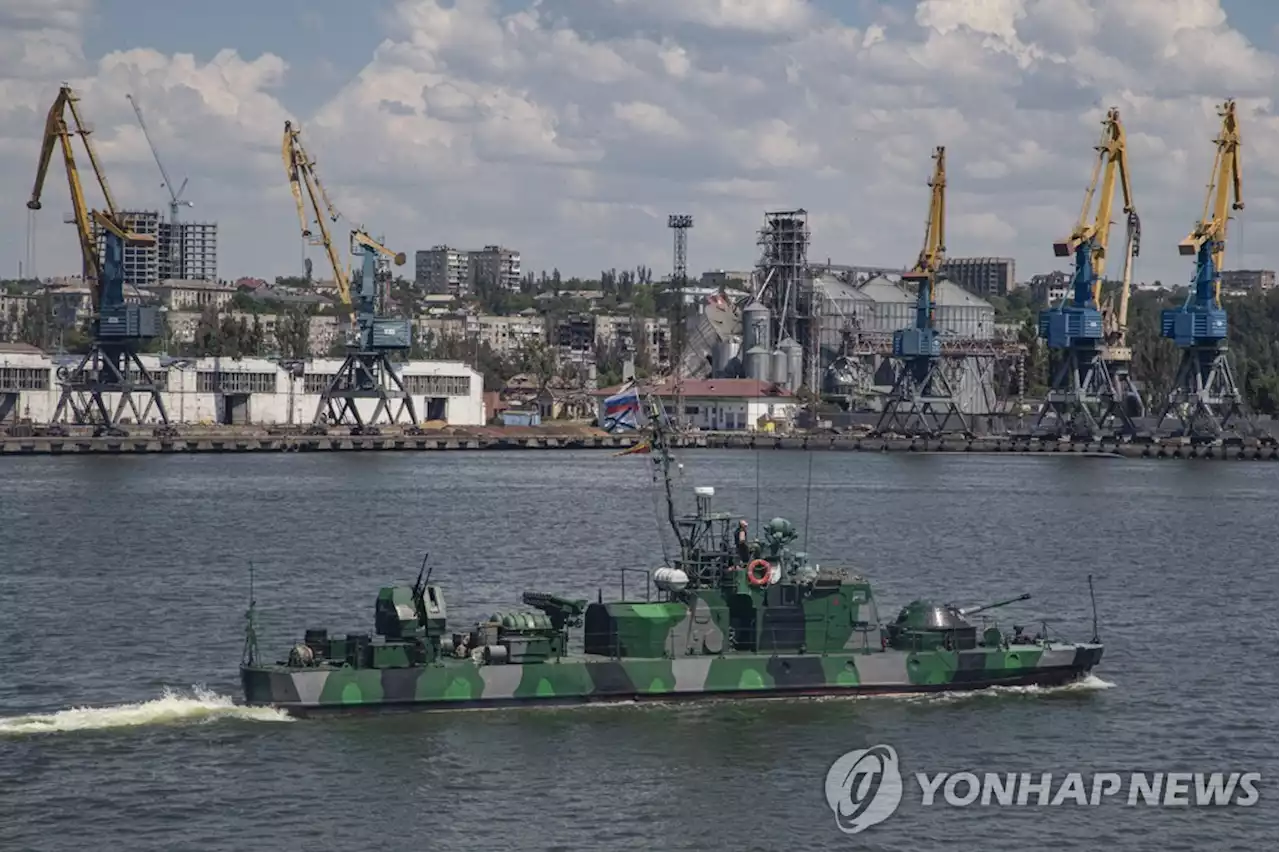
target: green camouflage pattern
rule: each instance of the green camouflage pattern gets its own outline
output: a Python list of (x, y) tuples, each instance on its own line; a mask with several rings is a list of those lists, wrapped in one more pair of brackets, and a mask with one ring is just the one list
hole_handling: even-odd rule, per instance
[(456, 709), (527, 704), (566, 704), (702, 698), (756, 698), (842, 694), (847, 695), (977, 689), (1001, 685), (1061, 685), (1079, 678), (1101, 660), (1101, 644), (1039, 643), (990, 650), (903, 652), (894, 650), (820, 654), (734, 654), (677, 658), (617, 659), (589, 656), (569, 656), (553, 661), (519, 665), (484, 665), (468, 660), (444, 661), (422, 667), (354, 668), (299, 670), (286, 666), (242, 667), (245, 701), (295, 711), (393, 705), (419, 705), (425, 708)]

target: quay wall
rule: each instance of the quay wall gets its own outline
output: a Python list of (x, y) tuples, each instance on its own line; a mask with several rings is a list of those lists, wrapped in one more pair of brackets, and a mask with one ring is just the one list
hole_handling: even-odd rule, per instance
[[(335, 452), (588, 449), (622, 451), (635, 445), (639, 439), (635, 435), (583, 434), (501, 434), (499, 430), (487, 429), (469, 433), (454, 429), (450, 434), (331, 436), (284, 434), (207, 433), (170, 437), (57, 437), (41, 436), (0, 438), (0, 458), (37, 455), (90, 455), (277, 452)], [(1045, 441), (1001, 438), (896, 439), (860, 438), (826, 435), (794, 435), (780, 436), (757, 433), (706, 433), (674, 440), (676, 446), (686, 448), (766, 450), (773, 449), (883, 453), (921, 453), (1046, 455), (1177, 460), (1278, 461), (1278, 450), (1273, 442), (1247, 441), (1233, 444), (1203, 445), (1169, 442), (1134, 443)]]

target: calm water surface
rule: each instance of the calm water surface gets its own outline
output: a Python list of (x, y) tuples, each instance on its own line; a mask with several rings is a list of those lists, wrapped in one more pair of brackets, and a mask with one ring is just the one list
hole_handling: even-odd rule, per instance
[[(0, 672), (0, 850), (617, 849), (698, 850), (886, 849), (1275, 849), (1277, 845), (1277, 470), (1275, 464), (719, 451), (686, 454), (683, 486), (715, 485), (718, 505), (754, 520), (781, 514), (811, 529), (806, 547), (819, 561), (851, 563), (874, 579), (884, 616), (919, 594), (973, 604), (1030, 591), (1017, 620), (1083, 639), (1091, 632), (1086, 574), (1094, 573), (1106, 655), (1091, 688), (949, 697), (804, 700), (765, 703), (414, 714), (287, 721), (269, 711), (234, 708), (250, 560), (255, 567), (263, 652), (280, 657), (307, 625), (371, 630), (373, 599), (381, 583), (411, 581), (427, 549), (457, 625), (517, 605), (525, 588), (583, 597), (616, 592), (617, 568), (658, 565), (662, 528), (645, 458), (566, 452), (7, 459), (0, 463), (0, 631), (8, 662)], [(1251, 808), (1044, 807), (922, 807), (912, 781), (895, 816), (854, 838), (838, 832), (822, 791), (827, 768), (844, 752), (880, 742), (896, 747), (905, 772), (1260, 771), (1262, 802)]]

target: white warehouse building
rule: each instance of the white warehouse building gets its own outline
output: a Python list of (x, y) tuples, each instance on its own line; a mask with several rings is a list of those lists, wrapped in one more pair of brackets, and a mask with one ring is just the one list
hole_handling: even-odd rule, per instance
[[(215, 425), (310, 425), (318, 409), (321, 392), (342, 366), (342, 359), (320, 358), (299, 362), (295, 369), (266, 358), (172, 358), (143, 354), (140, 358), (162, 390), (161, 397), (171, 423)], [(419, 422), (439, 421), (458, 426), (484, 425), (483, 377), (466, 363), (445, 361), (409, 361), (398, 365), (398, 373), (413, 401)], [(79, 356), (49, 356), (32, 347), (16, 344), (0, 344), (0, 425), (23, 418), (38, 423), (51, 421), (61, 394), (58, 370), (75, 368)], [(378, 400), (362, 398), (355, 402), (368, 423)], [(146, 422), (159, 423), (158, 411), (146, 413)], [(114, 393), (107, 398), (113, 407), (117, 402)], [(149, 397), (137, 398), (141, 409)], [(121, 419), (132, 416), (126, 407)]]

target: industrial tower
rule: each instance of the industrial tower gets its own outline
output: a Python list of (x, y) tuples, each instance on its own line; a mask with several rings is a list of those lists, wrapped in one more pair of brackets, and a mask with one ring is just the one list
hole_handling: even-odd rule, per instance
[(1159, 429), (1170, 416), (1180, 420), (1183, 436), (1212, 439), (1220, 436), (1233, 417), (1241, 414), (1240, 395), (1228, 357), (1227, 315), (1221, 304), (1221, 271), (1225, 255), (1228, 220), (1228, 191), (1234, 195), (1232, 210), (1243, 210), (1239, 154), (1240, 138), (1234, 100), (1227, 100), (1218, 110), (1223, 122), (1216, 143), (1215, 158), (1200, 220), (1191, 234), (1178, 245), (1180, 255), (1197, 257), (1194, 284), (1181, 308), (1162, 311), (1160, 333), (1184, 350), (1174, 385), (1160, 416)]
[[(392, 258), (397, 266), (405, 264), (405, 253), (393, 253), (359, 226), (350, 231), (350, 251), (361, 257), (360, 281), (354, 303), (348, 274), (331, 239), (324, 217), (336, 222), (340, 216), (315, 172), (315, 162), (302, 146), (299, 130), (286, 120), (282, 147), (283, 161), (298, 212), (303, 237), (312, 244), (323, 246), (332, 268), (347, 322), (339, 325), (349, 347), (342, 366), (323, 389), (312, 426), (318, 431), (329, 425), (350, 425), (352, 434), (378, 434), (378, 423), (399, 424), (404, 417), (411, 430), (419, 427), (413, 401), (387, 355), (391, 352), (404, 352), (412, 346), (410, 320), (376, 317), (380, 257)], [(305, 186), (320, 237), (313, 236), (302, 194)], [(357, 405), (360, 399), (377, 399), (373, 414), (367, 420)]]
[[(132, 233), (118, 214), (114, 199), (89, 135), (90, 131), (77, 106), (79, 98), (69, 86), (63, 85), (49, 110), (32, 193), (27, 205), (30, 210), (40, 210), (42, 191), (55, 144), (60, 146), (69, 185), (74, 219), (82, 256), (82, 275), (91, 292), (91, 342), (88, 350), (73, 369), (59, 368), (61, 394), (51, 422), (60, 423), (69, 412), (75, 424), (93, 424), (96, 434), (127, 435), (119, 426), (126, 410), (139, 425), (155, 411), (162, 426), (155, 430), (158, 435), (172, 433), (158, 385), (137, 355), (138, 346), (162, 333), (157, 307), (126, 303), (124, 296), (124, 246), (154, 246), (155, 236)], [(79, 135), (103, 196), (106, 210), (91, 210), (86, 201), (72, 142), (72, 135)], [(103, 236), (100, 255), (94, 228), (95, 223)], [(136, 397), (146, 398), (142, 408)]]
[[(806, 385), (811, 389), (820, 388), (819, 313), (807, 254), (811, 235), (805, 209), (766, 211), (764, 226), (758, 231), (757, 244), (762, 250), (756, 269), (752, 297), (747, 306), (757, 318), (755, 325), (764, 320), (764, 333), (753, 337), (749, 345), (744, 334), (744, 366), (763, 358), (765, 364), (771, 361), (769, 341), (777, 341), (777, 347), (790, 352), (799, 349), (800, 364), (798, 385)], [(748, 376), (774, 381), (778, 378), (770, 367), (747, 369)], [(765, 314), (756, 313), (764, 308)]]
[(903, 276), (903, 283), (916, 283), (917, 295), (914, 326), (894, 331), (892, 354), (895, 360), (895, 379), (876, 427), (876, 432), (896, 431), (908, 434), (935, 434), (950, 431), (953, 418), (960, 432), (972, 432), (968, 417), (961, 411), (943, 368), (941, 340), (934, 325), (935, 287), (938, 271), (945, 257), (945, 194), (946, 180), (945, 147), (937, 147), (933, 155), (935, 166), (928, 185), (932, 190), (923, 246), (915, 266)]
[[(1050, 386), (1032, 430), (1064, 436), (1094, 438), (1116, 429), (1131, 436), (1137, 429), (1128, 408), (1141, 402), (1128, 370), (1133, 356), (1125, 341), (1133, 261), (1139, 250), (1140, 224), (1131, 193), (1125, 132), (1117, 109), (1111, 108), (1106, 115), (1092, 173), (1077, 223), (1067, 239), (1053, 243), (1055, 257), (1075, 256), (1071, 293), (1059, 304), (1039, 313), (1038, 332), (1054, 356)], [(1117, 301), (1108, 304), (1105, 319), (1100, 290), (1106, 265), (1113, 203), (1118, 176), (1127, 218), (1127, 246), (1124, 273)], [(1089, 218), (1095, 194), (1099, 196), (1097, 211), (1091, 224)], [(1045, 421), (1052, 415), (1053, 422), (1046, 428)]]

